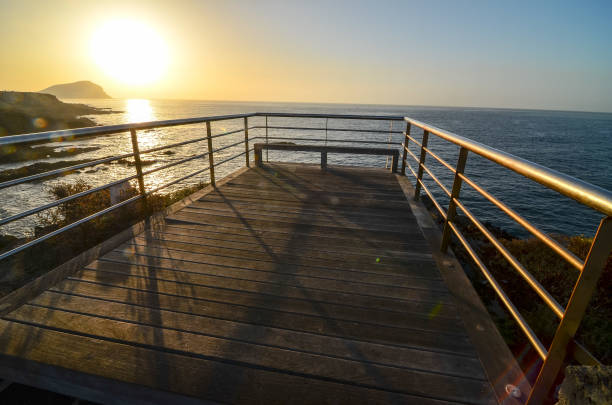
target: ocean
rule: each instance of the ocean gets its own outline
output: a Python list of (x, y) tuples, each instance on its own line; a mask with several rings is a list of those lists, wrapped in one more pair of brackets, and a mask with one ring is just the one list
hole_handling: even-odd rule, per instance
[[(113, 114), (89, 116), (100, 125), (252, 112), (281, 112), (409, 116), (608, 189), (612, 189), (612, 114), (605, 113), (469, 108), (287, 103), (107, 99), (103, 100), (65, 100), (121, 111)], [(593, 236), (603, 215), (479, 157), (471, 153), (466, 168), (467, 176), (548, 233)], [(52, 201), (48, 187), (59, 182), (72, 182), (79, 178), (94, 186), (134, 174), (134, 167), (123, 163), (101, 165), (59, 178), (19, 185), (0, 191), (0, 218)], [(129, 134), (119, 134), (52, 144), (58, 149), (98, 148), (66, 158), (49, 158), (38, 161), (45, 162), (98, 158), (132, 151)], [(461, 194), (467, 206), (480, 218), (521, 237), (528, 235), (522, 228), (464, 184)], [(185, 126), (139, 131), (140, 148), (145, 149), (205, 136), (205, 125), (198, 124)], [(405, 130), (405, 123), (373, 122), (342, 120), (269, 118), (268, 124), (316, 127), (391, 130)], [(312, 138), (326, 138), (331, 146), (334, 139), (351, 139), (401, 142), (402, 135), (341, 132), (269, 130), (269, 136)], [(143, 156), (148, 170), (195, 154), (206, 152), (206, 141), (175, 148), (170, 156), (161, 151)], [(207, 159), (197, 159), (185, 164), (146, 177), (147, 188), (151, 189), (207, 165)], [(386, 167), (386, 157), (341, 155), (330, 154), (328, 163), (336, 164)], [(454, 166), (458, 155), (457, 146), (430, 136), (429, 147)], [(0, 228), (0, 232), (16, 235), (28, 235), (37, 223), (37, 216), (32, 216)], [(270, 152), (269, 160), (317, 163), (319, 154)], [(451, 189), (453, 175), (430, 157), (428, 161), (437, 176)], [(212, 123), (213, 134), (242, 128), (242, 119)], [(243, 156), (216, 168), (217, 178), (232, 172), (244, 164)], [(242, 132), (233, 135), (214, 139), (214, 149), (243, 140)], [(245, 150), (242, 144), (214, 155), (217, 162)], [(445, 196), (433, 182), (425, 176), (427, 183), (444, 207), (448, 204)], [(170, 191), (208, 179), (206, 173), (165, 190)], [(33, 163), (0, 164), (0, 171)], [(250, 125), (263, 125), (264, 117), (250, 118)], [(250, 137), (263, 136), (263, 130), (251, 130)], [(412, 135), (420, 140), (421, 132), (413, 128)]]

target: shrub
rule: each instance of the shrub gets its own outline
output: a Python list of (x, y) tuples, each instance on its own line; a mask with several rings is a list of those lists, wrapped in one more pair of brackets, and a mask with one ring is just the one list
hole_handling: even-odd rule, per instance
[[(21, 252), (0, 263), (0, 273), (4, 275), (0, 280), (0, 296), (4, 295), (116, 234), (141, 220), (204, 187), (205, 183), (201, 183), (164, 195), (155, 194), (148, 196), (145, 204), (140, 200), (117, 209), (73, 228)], [(39, 225), (35, 229), (32, 238), (19, 239), (6, 235), (0, 235), (1, 248), (5, 251), (11, 248), (59, 229), (111, 206), (110, 194), (108, 190), (100, 190), (61, 204), (37, 216)], [(47, 192), (57, 200), (89, 190), (93, 187), (82, 180), (71, 183), (58, 183), (48, 188)], [(138, 190), (130, 185), (122, 194), (122, 200), (127, 199), (138, 194)]]

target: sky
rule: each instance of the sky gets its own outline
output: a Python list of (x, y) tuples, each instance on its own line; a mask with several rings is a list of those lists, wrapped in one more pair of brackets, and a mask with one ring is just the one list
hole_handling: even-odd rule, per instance
[[(139, 1), (0, 0), (0, 90), (37, 91), (58, 83), (89, 80), (101, 85), (112, 97), (131, 98), (309, 102), (553, 109), (612, 112), (612, 1), (604, 1), (390, 1), (290, 1), (197, 1), (193, 0)], [(117, 20), (137, 31), (119, 29), (113, 35), (103, 28)], [(103, 56), (109, 64), (99, 62)], [(135, 79), (148, 79), (145, 84)]]

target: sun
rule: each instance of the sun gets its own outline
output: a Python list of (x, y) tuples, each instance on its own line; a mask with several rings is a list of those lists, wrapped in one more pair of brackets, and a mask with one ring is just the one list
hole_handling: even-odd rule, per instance
[(139, 21), (129, 20), (113, 20), (105, 23), (93, 34), (91, 41), (91, 55), (100, 68), (108, 75), (128, 85), (140, 85), (152, 83), (160, 79), (165, 72), (168, 64), (168, 50), (165, 42), (151, 27)]

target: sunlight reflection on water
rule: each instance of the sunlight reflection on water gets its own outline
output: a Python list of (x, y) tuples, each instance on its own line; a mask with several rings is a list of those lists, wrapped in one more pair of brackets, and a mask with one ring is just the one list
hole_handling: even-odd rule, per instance
[(155, 115), (148, 99), (128, 99), (125, 104), (127, 115), (128, 121), (133, 123), (136, 122), (146, 122), (155, 120)]

